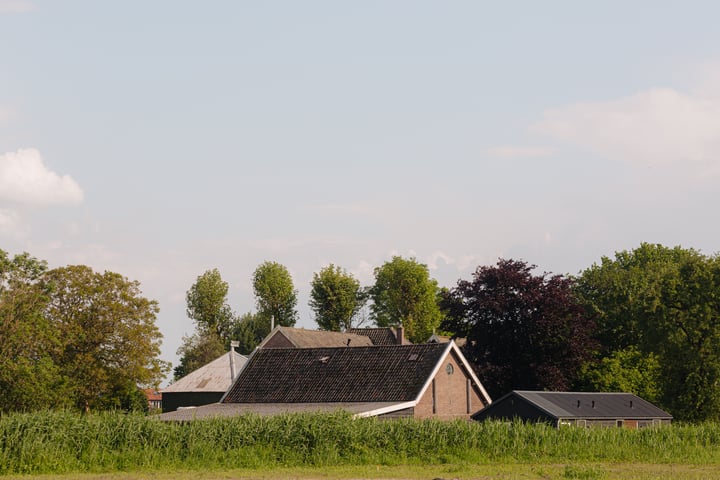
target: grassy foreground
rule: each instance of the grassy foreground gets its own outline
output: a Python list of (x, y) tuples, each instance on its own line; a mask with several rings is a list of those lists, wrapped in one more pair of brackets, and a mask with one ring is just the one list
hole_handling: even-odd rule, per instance
[[(232, 480), (269, 479), (342, 480), (353, 479), (475, 479), (489, 480), (506, 479), (599, 479), (604, 480), (645, 479), (700, 480), (720, 478), (720, 470), (717, 465), (640, 464), (542, 464), (538, 465), (518, 464), (448, 465), (412, 466), (385, 466), (290, 468), (275, 468), (267, 470), (257, 470), (239, 469), (215, 471), (135, 472), (129, 473), (32, 475), (31, 478), (41, 480)], [(29, 476), (13, 476), (2, 477), (11, 480), (27, 480)]]
[(160, 422), (151, 417), (110, 413), (83, 416), (64, 411), (0, 416), (0, 475), (64, 474), (64, 478), (110, 479), (121, 478), (159, 478), (158, 473), (165, 472), (169, 478), (599, 478), (720, 478), (720, 430), (720, 424), (682, 425), (641, 430), (564, 428), (559, 430), (543, 425), (435, 421), (352, 419), (348, 414), (284, 415), (274, 417), (244, 416), (231, 419), (214, 419), (181, 424)]

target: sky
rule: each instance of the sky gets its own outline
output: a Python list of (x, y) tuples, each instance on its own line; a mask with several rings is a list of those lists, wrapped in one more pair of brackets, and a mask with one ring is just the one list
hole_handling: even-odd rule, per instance
[(646, 242), (697, 249), (709, 255), (720, 251), (720, 41), (720, 3), (713, 1), (426, 1), (422, 0), (188, 1), (0, 0), (0, 248), (12, 255), (26, 251), (56, 267), (79, 263), (139, 281), (144, 296), (159, 301), (157, 324), (164, 337), (162, 358), (177, 364), (176, 348), (195, 328), (185, 311), (185, 294), (201, 273), (216, 267), (229, 285), (229, 303), (238, 314), (256, 310), (250, 276), (262, 261), (276, 261), (288, 267), (298, 291), (299, 327), (316, 327), (307, 302), (313, 273), (332, 263), (348, 270), (365, 285), (373, 284), (373, 270), (396, 255), (416, 258), (442, 286), (452, 287), (479, 267), (509, 257), (537, 265), (537, 272), (576, 274), (606, 257)]

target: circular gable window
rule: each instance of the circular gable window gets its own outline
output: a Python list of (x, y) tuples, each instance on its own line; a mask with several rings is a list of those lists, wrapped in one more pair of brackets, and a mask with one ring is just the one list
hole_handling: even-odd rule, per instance
[(453, 365), (449, 363), (446, 367), (446, 372), (448, 375), (452, 375), (454, 373), (454, 369)]

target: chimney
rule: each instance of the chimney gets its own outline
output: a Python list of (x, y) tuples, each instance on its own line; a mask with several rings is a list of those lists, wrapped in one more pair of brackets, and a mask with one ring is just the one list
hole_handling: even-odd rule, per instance
[(231, 382), (234, 381), (235, 377), (235, 367), (234, 356), (235, 348), (239, 346), (239, 341), (231, 341), (230, 344), (229, 358), (230, 362), (231, 375)]
[(398, 326), (397, 328), (396, 326), (396, 344), (401, 346), (404, 342), (404, 330), (402, 326)]

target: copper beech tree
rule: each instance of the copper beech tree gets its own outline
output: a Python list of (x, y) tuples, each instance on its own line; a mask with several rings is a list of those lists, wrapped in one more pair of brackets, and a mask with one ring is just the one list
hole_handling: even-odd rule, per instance
[(534, 266), (523, 261), (500, 259), (495, 266), (481, 266), (476, 269), (471, 280), (460, 280), (455, 288), (445, 293), (442, 305), (446, 313), (442, 328), (467, 339), (465, 355), (476, 366), (484, 385), (493, 398), (515, 389), (540, 390), (566, 390), (572, 387), (578, 376), (581, 366), (591, 357), (598, 345), (593, 339), (594, 323), (586, 317), (584, 310), (574, 297), (572, 279), (559, 275), (533, 274)]

